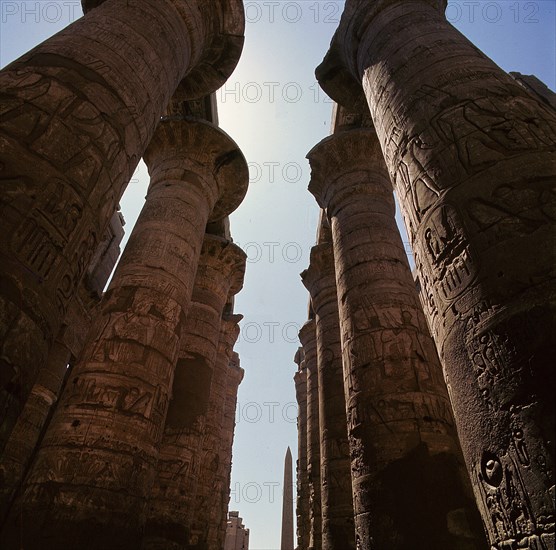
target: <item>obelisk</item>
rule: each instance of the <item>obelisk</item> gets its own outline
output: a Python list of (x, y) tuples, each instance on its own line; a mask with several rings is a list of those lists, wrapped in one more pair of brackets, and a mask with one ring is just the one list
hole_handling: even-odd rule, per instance
[(281, 541), (281, 550), (294, 550), (293, 506), (293, 491), (292, 468), (292, 455), (289, 447), (288, 447), (285, 458), (283, 492), (282, 528)]

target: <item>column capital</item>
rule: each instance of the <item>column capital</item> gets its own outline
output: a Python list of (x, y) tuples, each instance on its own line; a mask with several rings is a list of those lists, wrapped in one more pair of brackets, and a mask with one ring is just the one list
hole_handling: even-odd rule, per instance
[(241, 383), (243, 379), (245, 371), (240, 365), (240, 360), (238, 352), (233, 352), (229, 363), (228, 378), (228, 386), (232, 386), (232, 383), (236, 389)]
[(196, 276), (193, 300), (197, 302), (195, 295), (202, 294), (205, 289), (218, 293), (225, 292), (224, 299), (235, 295), (242, 289), (243, 285), (247, 256), (241, 248), (228, 239), (209, 234), (205, 234)]
[(307, 368), (311, 362), (316, 364), (316, 323), (314, 319), (309, 319), (302, 327), (299, 332), (299, 339), (304, 349), (305, 363)]
[(305, 367), (304, 367), (294, 373), (294, 379), (295, 385), (297, 390), (300, 395), (298, 397), (302, 398), (304, 394), (304, 396), (306, 401), (306, 391), (301, 388), (306, 388), (307, 380), (307, 372)]
[(328, 290), (333, 290), (326, 294), (335, 300), (336, 293), (335, 288), (336, 282), (335, 277), (333, 249), (331, 242), (325, 242), (312, 247), (310, 254), (310, 264), (308, 268), (301, 273), (302, 282), (309, 292), (313, 302), (313, 306), (316, 312), (319, 308), (314, 306), (315, 298)]
[[(194, 63), (178, 86), (179, 94), (185, 99), (195, 99), (214, 92), (224, 84), (236, 67), (243, 49), (245, 28), (245, 14), (242, 0), (212, 0), (208, 3), (203, 0), (193, 3), (173, 0), (175, 8), (183, 18), (191, 32)], [(106, 0), (81, 0), (84, 15), (103, 4)]]
[[(389, 177), (386, 170), (383, 155), (374, 128), (361, 128), (338, 133), (325, 138), (309, 151), (306, 157), (309, 161), (311, 169), (311, 179), (308, 189), (315, 197), (320, 207), (327, 209), (332, 198), (338, 198), (339, 193), (346, 197), (352, 197), (354, 190), (373, 192), (375, 187), (371, 183), (377, 180), (377, 176), (389, 182)], [(363, 177), (351, 177), (347, 180), (346, 175), (360, 172)], [(372, 178), (365, 174), (372, 171)]]
[[(155, 176), (157, 169), (164, 163), (163, 181), (169, 178), (176, 179), (183, 179), (182, 175), (192, 161), (201, 167), (204, 176), (214, 178), (217, 188), (217, 198), (208, 222), (214, 222), (226, 217), (240, 205), (247, 191), (249, 180), (248, 165), (239, 147), (231, 137), (218, 127), (208, 122), (183, 116), (171, 116), (161, 120), (149, 145), (144, 154), (144, 159), (154, 183), (161, 183)], [(197, 183), (197, 181), (188, 181), (188, 183)]]
[[(359, 71), (358, 60), (360, 41), (365, 29), (378, 14), (396, 3), (413, 2), (417, 0), (347, 0), (340, 22), (331, 42), (330, 48), (321, 64), (316, 69), (315, 74), (320, 86), (328, 96), (339, 104), (353, 112), (364, 113), (367, 109), (367, 103), (362, 84), (362, 76)], [(423, 3), (431, 5), (440, 11), (444, 12), (447, 6), (447, 0), (419, 0)]]
[[(200, 13), (205, 27), (204, 35), (205, 39), (199, 59), (195, 65), (178, 86), (179, 93), (187, 100), (196, 99), (216, 91), (223, 86), (237, 66), (243, 49), (245, 28), (245, 14), (242, 0), (213, 0), (209, 2), (197, 0), (198, 4), (197, 9)], [(179, 0), (176, 4), (177, 9), (182, 13), (184, 17), (189, 17), (190, 8), (185, 6), (190, 3)]]
[(304, 352), (303, 347), (299, 346), (294, 356), (294, 361), (295, 363), (298, 367), (300, 369), (302, 368), (302, 364), (304, 360)]
[(218, 348), (219, 354), (231, 353), (237, 339), (240, 331), (239, 322), (243, 319), (243, 315), (239, 314), (233, 314), (231, 315), (225, 315), (222, 317), (220, 329), (220, 336), (218, 345), (219, 349)]

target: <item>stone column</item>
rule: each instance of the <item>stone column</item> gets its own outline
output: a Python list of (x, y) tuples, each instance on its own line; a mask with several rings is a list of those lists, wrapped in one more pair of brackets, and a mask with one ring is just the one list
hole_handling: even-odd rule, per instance
[(0, 457), (0, 525), (4, 521), (15, 494), (23, 480), (35, 452), (57, 403), (68, 373), (68, 363), (74, 364), (84, 347), (102, 292), (119, 256), (120, 250), (119, 245), (123, 236), (123, 219), (119, 212), (115, 212), (110, 225), (101, 244), (97, 250), (77, 293), (70, 302), (63, 325), (49, 354), (47, 363), (39, 371), (37, 379)]
[(15, 495), (20, 486), (52, 410), (57, 400), (69, 367), (71, 352), (64, 341), (62, 328), (60, 336), (56, 340), (51, 348), (46, 365), (40, 370), (36, 381), (3, 451), (0, 463), (0, 523), (4, 520), (9, 510)]
[(242, 250), (227, 239), (206, 234), (204, 240), (196, 276), (191, 305), (183, 328), (169, 407), (158, 459), (156, 480), (151, 495), (143, 547), (147, 549), (164, 548), (184, 548), (190, 537), (190, 530), (196, 518), (201, 517), (205, 542), (207, 535), (206, 515), (211, 509), (201, 514), (198, 499), (209, 502), (215, 475), (211, 469), (219, 458), (218, 445), (224, 405), (225, 381), (231, 348), (224, 363), (217, 361), (218, 343), (222, 324), (237, 338), (235, 319), (222, 321), (222, 315), (228, 296), (236, 294), (242, 288), (246, 257)]
[[(0, 319), (0, 366), (8, 383), (0, 386), (0, 450), (4, 444), (31, 389), (40, 365), (44, 365), (67, 309), (120, 198), (151, 137), (175, 89), (186, 75), (193, 79), (192, 94), (204, 83), (215, 85), (203, 93), (218, 89), (239, 59), (244, 25), (242, 0), (221, 0), (211, 3), (174, 0), (145, 0), (129, 2), (113, 1), (105, 3), (3, 69), (0, 73), (1, 106), (2, 196), (0, 203)], [(209, 76), (222, 69), (218, 82)], [(219, 61), (212, 70), (206, 67), (213, 61)]]
[(299, 348), (298, 352), (296, 353), (295, 360), (298, 366), (298, 370), (294, 376), (296, 394), (296, 398), (298, 406), (298, 419), (297, 423), (298, 437), (297, 485), (297, 501), (296, 505), (297, 527), (297, 546), (298, 550), (307, 550), (309, 543), (309, 493), (307, 469), (307, 372), (303, 355), (303, 348)]
[(321, 487), (320, 468), (320, 436), (319, 413), (317, 356), (316, 343), (316, 327), (314, 319), (310, 319), (301, 329), (299, 333), (299, 338), (303, 347), (307, 372), (307, 471), (309, 495), (309, 550), (321, 550), (322, 545)]
[(315, 314), (317, 351), (320, 440), (321, 500), (322, 518), (322, 550), (355, 550), (355, 537), (350, 456), (347, 434), (346, 405), (342, 364), (342, 353), (333, 251), (331, 243), (322, 243), (312, 248), (309, 268), (302, 273), (302, 281), (311, 294), (312, 308)]
[(480, 540), (481, 528), (473, 522), (476, 513), (470, 492), (445, 385), (433, 342), (429, 334), (395, 219), (395, 207), (391, 186), (374, 129), (366, 129), (338, 133), (320, 142), (308, 155), (312, 173), (309, 189), (325, 209), (332, 231), (340, 322), (357, 547), (363, 550), (374, 548), (391, 550), (421, 548), (444, 550), (457, 547), (471, 549), (482, 548)]
[[(211, 390), (210, 405), (219, 424), (218, 437), (206, 440), (203, 453), (205, 466), (203, 470), (206, 476), (205, 493), (209, 496), (206, 500), (209, 513), (199, 513), (197, 517), (201, 528), (208, 528), (207, 547), (218, 549), (223, 547), (225, 535), (230, 485), (230, 471), (233, 439), (235, 424), (235, 405), (237, 398), (237, 377), (232, 374), (233, 369), (237, 369), (239, 365), (231, 367), (233, 348), (239, 335), (239, 322), (244, 316), (227, 314), (223, 317), (216, 360), (216, 370), (218, 374), (213, 380)], [(234, 408), (231, 419), (226, 416), (231, 414), (226, 411), (228, 397), (232, 400)], [(232, 376), (231, 389), (235, 388), (233, 395), (228, 396), (229, 382), (229, 376)], [(216, 463), (216, 471), (211, 470), (207, 471), (206, 466), (212, 463)], [(202, 503), (198, 501), (198, 510), (202, 510)], [(216, 451), (218, 460), (213, 460)], [(212, 455), (213, 459), (208, 459)]]
[(207, 221), (224, 217), (239, 205), (247, 188), (248, 172), (245, 160), (236, 145), (223, 131), (205, 121), (162, 120), (145, 156), (151, 179), (146, 201), (106, 295), (80, 362), (75, 367), (25, 486), (20, 510), (15, 512), (7, 540), (13, 540), (22, 524), (24, 540), (47, 540), (50, 547), (66, 546), (125, 548), (138, 548), (145, 519), (145, 502), (151, 490), (179, 348), (181, 326), (188, 308)]
[[(223, 426), (223, 437), (221, 443), (222, 453), (224, 457), (223, 470), (225, 477), (224, 487), (225, 495), (222, 504), (222, 518), (221, 533), (226, 531), (230, 494), (233, 440), (236, 422), (236, 413), (238, 390), (240, 384), (244, 376), (244, 371), (240, 366), (239, 354), (233, 352), (229, 363), (226, 387), (225, 412)], [(223, 540), (219, 538), (217, 549), (223, 546)]]
[(479, 506), (493, 546), (529, 545), (546, 546), (554, 545), (554, 460), (555, 444), (554, 371), (555, 343), (554, 269), (556, 252), (554, 220), (555, 186), (556, 112), (506, 74), (444, 19), (444, 2), (395, 0), (371, 2), (349, 1), (327, 61), (318, 70), (319, 80), (330, 96), (347, 105), (363, 85), (390, 175), (398, 194), (428, 305), (427, 311), (448, 382), (462, 446)]

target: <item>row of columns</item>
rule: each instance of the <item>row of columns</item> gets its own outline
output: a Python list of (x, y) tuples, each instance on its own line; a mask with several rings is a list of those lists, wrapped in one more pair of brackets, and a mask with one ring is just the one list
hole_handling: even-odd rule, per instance
[(317, 444), (320, 448), (320, 463), (315, 463), (320, 472), (320, 512), (321, 520), (320, 529), (323, 548), (339, 548), (340, 540), (346, 550), (354, 547), (353, 508), (347, 435), (340, 334), (333, 255), (330, 243), (322, 243), (312, 248), (310, 266), (302, 275), (303, 283), (311, 293), (311, 303), (314, 314), (314, 328), (316, 344), (316, 359), (317, 375), (314, 386), (318, 405), (315, 414), (318, 418)]
[(191, 99), (211, 93), (224, 83), (238, 61), (243, 41), (244, 18), (242, 0), (219, 0), (206, 9), (203, 2), (183, 2), (179, 0), (143, 0), (135, 2), (84, 2), (84, 9), (89, 13), (0, 71), (3, 193), (0, 218), (1, 242), (0, 305), (4, 321), (0, 351), (3, 373), (17, 381), (3, 385), (1, 397), (7, 403), (0, 434), (7, 439), (18, 415), (10, 414), (28, 396), (40, 366), (44, 364), (72, 299), (106, 227), (176, 88), (183, 81)]
[[(444, 19), (445, 1), (349, 0), (325, 60), (317, 69), (317, 78), (327, 94), (349, 111), (370, 112), (369, 128), (339, 132), (319, 144), (308, 155), (312, 170), (310, 189), (323, 209), (331, 230), (343, 359), (344, 388), (357, 548), (484, 548), (467, 489), (469, 479), (491, 548), (551, 549), (554, 545), (554, 379), (552, 365), (554, 356), (554, 217), (549, 211), (554, 196), (556, 135), (556, 112), (538, 95), (530, 92), (492, 62)], [(394, 220), (393, 184), (414, 253), (426, 323)], [(312, 524), (307, 516), (301, 524), (301, 541)], [(317, 287), (310, 285), (313, 307), (319, 302)], [(466, 460), (463, 469), (457, 435)], [(440, 355), (441, 369), (427, 325)]]
[[(123, 2), (84, 1), (86, 16), (5, 69), (1, 74), (8, 106), (3, 144), (9, 145), (7, 169), (9, 189), (3, 223), (38, 228), (45, 243), (55, 231), (69, 230), (63, 243), (58, 235), (55, 250), (44, 251), (42, 240), (26, 237), (38, 247), (25, 257), (18, 257), (3, 265), (4, 288), (25, 288), (27, 301), (13, 292), (0, 298), (19, 307), (18, 317), (45, 350), (52, 348), (51, 338), (94, 249), (98, 232), (108, 223), (104, 211), (119, 199), (139, 159), (144, 157), (151, 179), (145, 203), (75, 364), (10, 510), (0, 540), (5, 548), (215, 548), (224, 537), (230, 473), (235, 401), (242, 371), (232, 355), (241, 316), (233, 315), (233, 297), (242, 287), (246, 256), (231, 240), (225, 219), (243, 200), (249, 179), (247, 164), (235, 142), (212, 122), (192, 118), (184, 103), (210, 93), (223, 84), (237, 63), (243, 41), (243, 6), (240, 0), (221, 0), (208, 7), (178, 0)], [(33, 380), (47, 353), (39, 351), (27, 362), (4, 353), (3, 358), (26, 379)], [(61, 188), (47, 213), (33, 187), (43, 188), (45, 179)], [(35, 260), (51, 270), (28, 287), (13, 262), (33, 274)], [(23, 333), (7, 332), (3, 350), (17, 349)], [(64, 283), (64, 264), (74, 271), (71, 285)], [(67, 224), (59, 217), (63, 214), (73, 217)], [(5, 422), (6, 435), (13, 429)], [(5, 229), (8, 236), (18, 229)]]
[(309, 544), (309, 548), (448, 548), (452, 547), (481, 548), (481, 532), (464, 467), (442, 370), (425, 320), (395, 219), (394, 197), (375, 134), (372, 127), (339, 132), (319, 143), (308, 155), (312, 170), (310, 189), (324, 211), (328, 231), (321, 231), (321, 243), (312, 249), (310, 268), (301, 276), (310, 293), (317, 347), (319, 414), (320, 466), (322, 546)]
[[(240, 317), (224, 313), (225, 306), (241, 288), (246, 255), (226, 238), (204, 234), (210, 211), (221, 217), (241, 199), (240, 182), (246, 190), (247, 166), (232, 141), (215, 127), (203, 121), (172, 120), (159, 123), (164, 139), (156, 135), (145, 156), (152, 179), (144, 206), (103, 302), (80, 362), (74, 367), (61, 403), (54, 416), (3, 535), (7, 545), (23, 539), (28, 545), (47, 540), (52, 549), (73, 543), (92, 548), (104, 544), (112, 548), (198, 548), (208, 542), (210, 528), (214, 542), (223, 535), (221, 518), (210, 517), (215, 508), (227, 507), (228, 486), (214, 492), (214, 468), (232, 449), (219, 446), (224, 420), (229, 364)], [(198, 430), (182, 439), (187, 420), (192, 419)], [(152, 158), (162, 151), (158, 159), (163, 168), (153, 169)], [(237, 392), (237, 381), (230, 375), (231, 392)], [(187, 398), (201, 395), (201, 406)], [(188, 458), (196, 467), (189, 470)], [(221, 161), (220, 171), (213, 166)], [(226, 470), (220, 476), (229, 479)]]

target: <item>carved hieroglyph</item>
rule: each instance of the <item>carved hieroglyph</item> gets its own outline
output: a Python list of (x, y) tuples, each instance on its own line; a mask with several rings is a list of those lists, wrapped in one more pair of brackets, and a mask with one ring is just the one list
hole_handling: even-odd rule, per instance
[(325, 210), (332, 230), (341, 336), (357, 548), (364, 550), (375, 548), (391, 550), (417, 548), (443, 550), (456, 547), (481, 549), (481, 530), (470, 489), (460, 451), (447, 392), (434, 344), (429, 334), (395, 219), (394, 197), (374, 129), (362, 129), (337, 133), (321, 142), (307, 154), (312, 169), (310, 189)]
[[(180, 14), (188, 23), (188, 28), (194, 37), (193, 48), (199, 55), (197, 62), (191, 67), (186, 76), (180, 83), (172, 98), (173, 102), (196, 100), (216, 91), (225, 83), (235, 68), (242, 52), (244, 41), (244, 31), (245, 21), (243, 0), (220, 0), (185, 2), (181, 0), (172, 0)], [(105, 0), (81, 0), (82, 8), (85, 14), (107, 1)], [(196, 13), (197, 20), (191, 18), (191, 13)], [(200, 28), (191, 28), (200, 22)], [(163, 5), (159, 2), (160, 10), (164, 9)]]
[(347, 435), (346, 404), (344, 393), (344, 382), (337, 294), (332, 243), (322, 243), (312, 248), (309, 268), (301, 274), (303, 282), (310, 293), (312, 308), (315, 314), (318, 376), (321, 488), (322, 532), (322, 550), (355, 550), (355, 538), (350, 457)]
[(46, 365), (40, 369), (35, 383), (20, 415), (12, 431), (3, 451), (0, 462), (0, 523), (4, 520), (10, 508), (13, 499), (26, 471), (50, 412), (56, 403), (66, 375), (71, 356), (71, 352), (60, 336), (51, 347)]
[(246, 192), (248, 181), (247, 164), (236, 144), (223, 132), (210, 123), (176, 118), (161, 122), (145, 156), (151, 179), (146, 201), (106, 295), (80, 362), (74, 368), (33, 467), (26, 481), (23, 494), (6, 531), (7, 540), (18, 536), (22, 524), (24, 540), (48, 540), (53, 549), (63, 544), (84, 547), (138, 548), (145, 516), (145, 503), (151, 489), (178, 355), (181, 327), (190, 302), (197, 265), (207, 221), (224, 217), (238, 206)]
[[(183, 548), (193, 534), (199, 543), (206, 543), (208, 538), (209, 516), (215, 509), (210, 500), (217, 497), (214, 486), (218, 464), (222, 459), (219, 446), (224, 410), (228, 365), (233, 345), (238, 334), (237, 318), (222, 319), (224, 307), (229, 297), (235, 295), (242, 288), (246, 257), (240, 248), (224, 238), (206, 234), (204, 240), (196, 276), (192, 300), (180, 340), (180, 349), (173, 382), (172, 393), (157, 465), (157, 478), (150, 498), (144, 548)], [(218, 347), (222, 330), (230, 345)]]
[(299, 338), (304, 351), (304, 360), (307, 373), (307, 473), (309, 496), (309, 550), (322, 550), (321, 486), (320, 471), (320, 437), (319, 414), (318, 375), (316, 340), (316, 327), (314, 319), (310, 319), (301, 329), (299, 333)]
[(554, 488), (555, 416), (554, 401), (555, 313), (554, 290), (556, 195), (556, 112), (499, 68), (444, 19), (444, 2), (423, 1), (347, 0), (345, 12), (327, 58), (317, 71), (320, 83), (330, 96), (347, 106), (361, 101), (363, 87), (391, 178), (394, 183), (412, 245), (430, 323), (446, 373), (460, 439), (478, 503), (494, 549), (516, 546), (546, 549), (554, 544)]
[(296, 516), (297, 518), (296, 526), (297, 530), (297, 546), (299, 550), (307, 550), (309, 543), (309, 493), (307, 471), (307, 371), (305, 367), (303, 348), (299, 348), (294, 360), (298, 366), (298, 370), (294, 377), (298, 410), (297, 428), (298, 432), (297, 488)]
[[(204, 513), (198, 517), (202, 525), (208, 526), (207, 544), (209, 548), (222, 548), (225, 539), (230, 489), (230, 484), (232, 449), (235, 425), (235, 407), (239, 383), (243, 376), (243, 370), (239, 368), (239, 356), (232, 351), (240, 331), (238, 324), (244, 316), (237, 314), (224, 314), (222, 321), (215, 368), (217, 375), (214, 379), (215, 385), (214, 394), (211, 387), (210, 405), (214, 415), (220, 424), (219, 435), (212, 442), (213, 448), (209, 451), (213, 457), (211, 462), (206, 464), (203, 473), (211, 478), (208, 496), (208, 507), (209, 513)], [(233, 402), (233, 411), (231, 418), (226, 408), (232, 404), (228, 404), (228, 396)], [(217, 459), (213, 456), (217, 452)]]
[[(30, 391), (40, 365), (44, 364), (72, 298), (121, 196), (138, 163), (172, 94), (186, 75), (194, 77), (190, 92), (203, 96), (219, 87), (213, 73), (222, 70), (226, 76), (239, 59), (243, 37), (244, 22), (242, 0), (201, 1), (163, 0), (108, 1), (0, 71), (0, 133), (2, 194), (0, 200), (0, 347), (2, 376), (0, 429), (0, 450), (8, 436)], [(216, 86), (200, 92), (205, 82)]]
[[(229, 363), (227, 380), (226, 385), (226, 394), (223, 430), (224, 435), (221, 442), (221, 447), (224, 458), (223, 470), (226, 480), (224, 484), (225, 490), (225, 498), (222, 504), (224, 512), (222, 519), (222, 525), (221, 532), (225, 532), (228, 518), (227, 510), (230, 497), (232, 450), (236, 420), (236, 408), (237, 404), (238, 388), (244, 376), (244, 370), (241, 368), (239, 356), (236, 352), (233, 352)], [(221, 548), (224, 542), (224, 538), (219, 538), (218, 544), (217, 548)]]
[(52, 412), (57, 403), (69, 370), (69, 364), (73, 365), (83, 349), (104, 288), (120, 254), (120, 243), (124, 233), (122, 216), (117, 210), (112, 217), (111, 224), (97, 250), (76, 295), (71, 300), (61, 329), (49, 353), (47, 363), (40, 368), (35, 383), (19, 417), (0, 456), (0, 525), (4, 521), (16, 491), (20, 485)]

